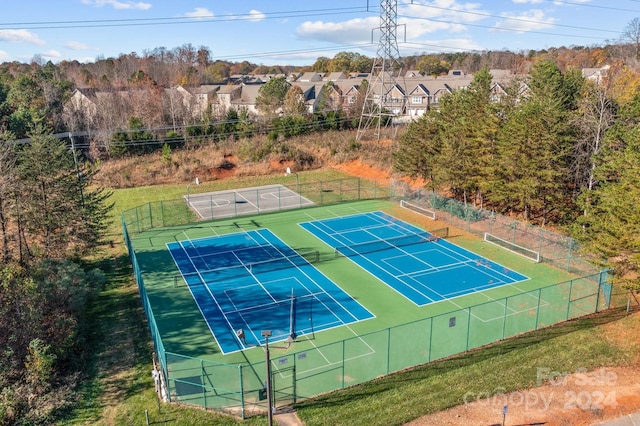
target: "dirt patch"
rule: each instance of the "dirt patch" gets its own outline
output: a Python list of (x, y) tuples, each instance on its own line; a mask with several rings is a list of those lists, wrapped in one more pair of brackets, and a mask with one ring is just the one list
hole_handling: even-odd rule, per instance
[(504, 425), (586, 426), (598, 424), (607, 420), (633, 413), (640, 410), (640, 373), (636, 367), (620, 368), (610, 368), (606, 367), (590, 372), (575, 372), (569, 375), (564, 375), (558, 372), (542, 371), (540, 375), (543, 386), (519, 392), (504, 393), (482, 398), (483, 395), (468, 395), (468, 403), (443, 411), (422, 417), (406, 424), (406, 426), (489, 425), (502, 425), (504, 407), (507, 406)]
[(384, 170), (363, 162), (359, 159), (352, 161), (334, 165), (334, 168), (345, 173), (367, 179), (374, 179), (384, 184), (388, 184), (392, 178), (401, 180), (414, 187), (425, 187), (425, 181), (421, 179), (412, 179), (405, 177), (395, 177), (391, 170)]

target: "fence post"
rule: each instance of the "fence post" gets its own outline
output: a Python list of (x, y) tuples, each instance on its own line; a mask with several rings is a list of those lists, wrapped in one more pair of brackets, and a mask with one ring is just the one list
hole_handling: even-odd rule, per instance
[(296, 360), (296, 356), (293, 356), (293, 361), (294, 363), (292, 372), (293, 384), (292, 382), (293, 390), (292, 388), (293, 398), (293, 404), (296, 404), (297, 400), (297, 371)]
[(471, 312), (471, 307), (468, 307), (467, 310), (468, 317), (467, 326), (467, 331), (466, 342), (465, 351), (468, 351), (469, 349), (469, 340), (470, 332)]
[(387, 362), (386, 375), (390, 374), (390, 368), (391, 348), (391, 327), (390, 327), (386, 330), (388, 330), (387, 347)]
[(241, 417), (244, 421), (245, 417), (245, 402), (244, 398), (243, 377), (243, 369), (242, 365), (238, 365), (239, 375), (239, 387), (240, 391)]
[(574, 245), (574, 240), (570, 238), (567, 251), (567, 271), (570, 271), (572, 254), (572, 250)]
[(534, 330), (537, 330), (538, 328), (539, 313), (541, 297), (541, 290), (543, 289), (538, 289), (538, 298), (536, 312), (535, 322), (535, 326)]
[(571, 304), (572, 290), (574, 280), (569, 281), (570, 284), (569, 293), (567, 305), (566, 320), (570, 319), (569, 318)]
[(201, 380), (202, 394), (204, 407), (205, 411), (207, 408), (206, 387), (205, 382), (204, 365), (203, 367), (204, 360), (200, 359), (201, 376)]
[(429, 340), (428, 357), (427, 362), (431, 362), (432, 349), (433, 331), (433, 315), (430, 319), (430, 325)]
[(502, 330), (503, 328), (502, 335), (502, 340), (506, 339), (505, 338), (506, 325), (507, 311), (509, 297), (505, 297), (504, 300), (505, 301), (504, 306), (503, 323)]
[(344, 389), (345, 387), (345, 345), (346, 340), (343, 340), (342, 343), (342, 363), (341, 361), (342, 367), (342, 375), (341, 373), (342, 378), (341, 389)]

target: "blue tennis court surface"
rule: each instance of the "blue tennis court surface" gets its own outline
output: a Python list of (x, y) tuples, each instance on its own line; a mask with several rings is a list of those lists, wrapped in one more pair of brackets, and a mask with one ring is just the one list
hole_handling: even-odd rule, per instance
[(362, 214), (301, 223), (301, 226), (335, 249), (337, 255), (348, 256), (351, 260), (419, 306), (525, 280), (527, 277), (456, 245), (442, 238), (381, 212), (371, 212)]
[(371, 318), (372, 314), (314, 267), (309, 261), (315, 253), (297, 253), (267, 229), (251, 231), (201, 239), (167, 243), (168, 248), (222, 352), (228, 353), (264, 343), (261, 331), (268, 330), (272, 331), (271, 341), (291, 340), (301, 336)]

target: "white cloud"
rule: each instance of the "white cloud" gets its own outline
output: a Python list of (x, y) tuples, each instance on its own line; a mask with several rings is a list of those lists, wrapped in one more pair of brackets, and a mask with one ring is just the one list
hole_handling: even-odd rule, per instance
[[(398, 41), (403, 41), (406, 30), (407, 41), (415, 40), (426, 34), (439, 32), (458, 33), (467, 31), (466, 23), (474, 23), (488, 18), (489, 13), (481, 10), (479, 3), (460, 3), (454, 0), (438, 0), (432, 1), (416, 0), (412, 3), (400, 6), (398, 10), (398, 23), (400, 27), (397, 34)], [(325, 22), (321, 21), (305, 22), (298, 27), (296, 32), (299, 38), (338, 43), (372, 43), (377, 43), (380, 34), (376, 28), (380, 26), (379, 17), (371, 17), (363, 19), (354, 19), (342, 22)]]
[(557, 19), (546, 16), (544, 12), (540, 10), (531, 10), (517, 15), (509, 13), (504, 13), (501, 15), (504, 19), (498, 22), (490, 31), (497, 32), (509, 31), (513, 32), (522, 33), (549, 28), (553, 26)]
[(70, 42), (66, 42), (64, 46), (69, 49), (72, 50), (77, 51), (86, 50), (90, 48), (87, 44), (75, 41), (68, 41)]
[(63, 56), (57, 50), (53, 49), (41, 53), (40, 56), (41, 56), (46, 59), (51, 61), (56, 60), (61, 58)]
[(127, 9), (148, 10), (153, 6), (149, 3), (128, 1), (108, 0), (82, 0), (82, 4), (92, 5), (98, 7), (111, 6), (115, 9), (121, 10), (123, 9)]
[(398, 15), (407, 19), (416, 18), (420, 21), (426, 19), (435, 19), (457, 23), (476, 22), (487, 18), (488, 12), (482, 10), (479, 3), (459, 3), (454, 0), (438, 0), (432, 1), (416, 0), (410, 4), (406, 4), (398, 9)]
[[(552, 3), (557, 6), (568, 5), (579, 3), (583, 4), (591, 2), (591, 0), (574, 0), (570, 3), (565, 2), (567, 1), (553, 1)], [(518, 4), (539, 4), (545, 2), (545, 0), (512, 0), (513, 3)]]
[(214, 17), (214, 14), (206, 8), (201, 7), (197, 7), (193, 10), (195, 11), (185, 13), (184, 17), (195, 18), (210, 18)]
[(297, 35), (302, 39), (322, 41), (326, 41), (341, 44), (366, 43), (371, 42), (372, 29), (379, 26), (379, 20), (376, 16), (364, 19), (358, 18), (343, 22), (338, 23), (318, 21), (313, 22), (309, 21), (302, 23), (296, 30)]
[(440, 52), (474, 51), (484, 50), (484, 47), (480, 45), (475, 41), (467, 38), (451, 38), (453, 39), (430, 40), (425, 40), (414, 43), (401, 44), (400, 47), (401, 55), (407, 56), (425, 53)]
[(9, 62), (12, 60), (10, 55), (7, 52), (0, 50), (0, 62)]
[(250, 20), (253, 21), (261, 21), (265, 19), (266, 15), (263, 13), (257, 10), (250, 10), (249, 15), (250, 13)]
[(21, 42), (39, 45), (43, 45), (46, 43), (35, 34), (25, 29), (20, 29), (18, 30), (0, 30), (0, 41), (15, 43)]

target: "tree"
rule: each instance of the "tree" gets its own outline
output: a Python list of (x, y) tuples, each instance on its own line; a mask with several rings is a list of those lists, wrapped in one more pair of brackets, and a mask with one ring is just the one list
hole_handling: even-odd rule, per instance
[(291, 85), (287, 82), (285, 77), (281, 76), (270, 79), (269, 81), (260, 87), (256, 101), (256, 107), (264, 114), (268, 117), (272, 117), (281, 112), (284, 105), (284, 100)]
[(491, 75), (486, 68), (474, 76), (474, 80), (466, 90), (457, 91), (442, 98), (439, 111), (431, 110), (415, 124), (411, 125), (406, 136), (402, 138), (399, 149), (395, 156), (395, 165), (398, 170), (410, 173), (412, 177), (421, 177), (430, 181), (433, 188), (451, 191), (466, 202), (473, 196), (474, 204), (477, 197), (482, 202), (485, 185), (489, 177), (494, 144), (499, 125), (496, 110), (491, 101)]
[(15, 239), (15, 232), (12, 231), (13, 227), (10, 220), (11, 211), (15, 208), (15, 197), (14, 195), (17, 191), (17, 186), (18, 180), (16, 172), (16, 156), (13, 147), (7, 142), (14, 139), (13, 135), (9, 134), (5, 134), (0, 137), (0, 236), (2, 247), (2, 264), (8, 264), (11, 259), (11, 244)]
[(491, 185), (491, 200), (504, 210), (523, 213), (526, 220), (540, 220), (542, 224), (552, 218), (558, 221), (568, 219), (575, 207), (569, 169), (573, 152), (573, 141), (576, 133), (571, 120), (578, 104), (577, 99), (581, 91), (579, 86), (581, 81), (573, 71), (563, 75), (553, 61), (545, 60), (537, 63), (531, 73), (528, 83), (530, 94), (506, 119), (500, 131), (496, 145), (496, 170)]
[(428, 55), (421, 58), (417, 65), (417, 69), (424, 75), (438, 76), (444, 74), (448, 73), (451, 65), (446, 62), (441, 60), (436, 56)]
[(328, 71), (333, 72), (339, 72), (348, 73), (352, 69), (351, 65), (354, 58), (354, 54), (350, 52), (338, 52), (330, 62)]
[(307, 111), (304, 96), (302, 89), (298, 85), (293, 85), (287, 92), (284, 101), (284, 105), (283, 109), (285, 114), (292, 115), (304, 115)]
[(327, 57), (323, 56), (317, 58), (315, 62), (312, 66), (312, 71), (318, 73), (324, 73), (328, 72), (329, 68), (329, 64), (331, 60)]
[(230, 76), (231, 65), (227, 62), (221, 61), (217, 61), (207, 67), (204, 73), (208, 79), (210, 83), (222, 81)]
[(436, 172), (438, 159), (441, 158), (441, 150), (442, 145), (439, 136), (436, 112), (430, 111), (415, 121), (411, 122), (406, 132), (401, 136), (398, 149), (393, 155), (393, 162), (394, 170), (406, 174), (412, 178), (421, 178), (431, 184), (431, 189), (435, 191), (436, 189), (434, 176)]
[(576, 220), (573, 229), (573, 234), (584, 246), (587, 251), (598, 254), (605, 265), (614, 269), (614, 278), (625, 287), (636, 291), (640, 290), (640, 213), (636, 202), (640, 196), (640, 97), (636, 96), (635, 100), (621, 108), (618, 119), (614, 125), (606, 132), (602, 149), (596, 156), (595, 178), (597, 182), (593, 189), (585, 191), (580, 195), (579, 204), (585, 213)]
[(601, 85), (589, 82), (585, 84), (584, 94), (580, 101), (580, 114), (576, 115), (575, 124), (577, 131), (577, 135), (570, 167), (571, 172), (574, 177), (576, 191), (593, 189), (595, 185), (595, 164), (594, 160), (600, 153), (605, 134), (614, 122), (616, 111), (615, 103), (608, 95), (608, 81)]
[(43, 260), (34, 264), (27, 270), (13, 265), (0, 268), (0, 316), (4, 319), (0, 323), (0, 345), (3, 349), (3, 361), (0, 365), (0, 382), (3, 388), (0, 400), (0, 424), (51, 424), (53, 412), (66, 403), (65, 391), (54, 386), (61, 373), (78, 368), (79, 360), (78, 354), (82, 340), (82, 318), (87, 302), (105, 282), (104, 274), (97, 270), (85, 272), (78, 265), (68, 261)]
[(435, 177), (441, 184), (445, 184), (466, 203), (472, 196), (475, 204), (477, 197), (482, 203), (483, 197), (483, 189), (490, 173), (488, 167), (492, 158), (492, 152), (498, 128), (498, 117), (491, 101), (491, 89), (492, 77), (487, 68), (483, 68), (474, 78), (466, 90), (458, 91), (444, 98), (441, 107), (440, 132), (444, 142), (441, 152), (440, 167)]
[(112, 206), (106, 202), (110, 194), (93, 185), (94, 171), (85, 165), (75, 163), (73, 154), (64, 143), (40, 129), (31, 135), (31, 142), (18, 148), (16, 175), (18, 179), (15, 210), (12, 214), (12, 218), (17, 227), (20, 241), (20, 259), (22, 264), (28, 264), (33, 258), (62, 258), (84, 254), (95, 248), (102, 242), (103, 234), (108, 225), (108, 215)]
[(621, 35), (622, 42), (627, 42), (631, 44), (633, 49), (635, 59), (640, 59), (640, 18), (635, 18), (628, 22)]

